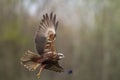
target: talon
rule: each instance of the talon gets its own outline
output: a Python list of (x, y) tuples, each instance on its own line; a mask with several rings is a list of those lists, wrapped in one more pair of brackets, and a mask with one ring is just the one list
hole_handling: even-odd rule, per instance
[(36, 75), (38, 79), (40, 78), (40, 74), (39, 73)]

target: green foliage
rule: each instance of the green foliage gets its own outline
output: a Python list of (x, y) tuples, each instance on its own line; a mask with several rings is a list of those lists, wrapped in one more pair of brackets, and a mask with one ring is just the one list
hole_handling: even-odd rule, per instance
[[(81, 22), (81, 26), (79, 27), (74, 26), (74, 28), (78, 28), (74, 31), (72, 26), (65, 26), (69, 24), (70, 23), (65, 23), (61, 24), (57, 33), (57, 39), (56, 44), (58, 52), (61, 52), (65, 54), (65, 58), (62, 62), (66, 69), (70, 69), (69, 68), (73, 70), (73, 75), (59, 74), (47, 71), (42, 74), (41, 79), (52, 80), (56, 80), (56, 79), (60, 80), (63, 79), (63, 80), (67, 79), (72, 80), (76, 79), (81, 80), (119, 80), (120, 78), (120, 25), (120, 11), (119, 0), (111, 1), (113, 0), (107, 0), (107, 4), (102, 5), (102, 8), (96, 13), (95, 11), (95, 23), (93, 27), (92, 28), (88, 25), (86, 25), (83, 20), (83, 22)], [(35, 24), (39, 23), (39, 19), (35, 16), (30, 16), (26, 10), (25, 8), (24, 10), (23, 4), (24, 0), (1, 0), (0, 3), (0, 56), (0, 80), (24, 80), (28, 79), (31, 80), (35, 79), (35, 74), (30, 72), (30, 73), (26, 70), (20, 65), (20, 58), (25, 51), (29, 49), (33, 51), (35, 51), (34, 42), (34, 37), (35, 29), (33, 29), (35, 25)], [(88, 4), (93, 1), (95, 5), (97, 5), (103, 2), (104, 4), (104, 0), (100, 1), (96, 0), (86, 0), (85, 2)], [(40, 2), (37, 0), (30, 0), (30, 5), (33, 3)], [(81, 17), (78, 10), (78, 17)], [(47, 8), (43, 4), (43, 8)], [(58, 9), (54, 7), (54, 10)], [(79, 8), (77, 5), (76, 8), (78, 7), (79, 10)], [(48, 2), (47, 5), (49, 4)]]

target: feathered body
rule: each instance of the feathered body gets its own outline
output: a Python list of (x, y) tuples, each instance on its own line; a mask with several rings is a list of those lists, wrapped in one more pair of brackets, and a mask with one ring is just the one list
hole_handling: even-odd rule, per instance
[(44, 69), (52, 70), (58, 72), (62, 72), (65, 70), (59, 65), (58, 61), (64, 57), (65, 56), (61, 53), (57, 53), (55, 47), (56, 32), (58, 24), (58, 21), (56, 21), (56, 15), (52, 15), (54, 14), (52, 12), (49, 17), (48, 14), (43, 15), (43, 20), (42, 18), (41, 22), (39, 26), (39, 29), (36, 31), (35, 38), (36, 49), (38, 53), (39, 54), (35, 53), (34, 53), (28, 50), (22, 57), (21, 60), (21, 62), (24, 66), (25, 67), (31, 71), (37, 70), (35, 69), (39, 66), (40, 66), (40, 70), (37, 75), (38, 77), (39, 78), (41, 71)]

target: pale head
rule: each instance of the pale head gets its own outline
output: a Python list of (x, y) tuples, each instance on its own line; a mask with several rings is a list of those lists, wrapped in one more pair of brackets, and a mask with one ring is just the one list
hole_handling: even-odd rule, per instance
[(61, 53), (56, 54), (58, 55), (59, 60), (63, 59), (64, 57), (65, 56)]

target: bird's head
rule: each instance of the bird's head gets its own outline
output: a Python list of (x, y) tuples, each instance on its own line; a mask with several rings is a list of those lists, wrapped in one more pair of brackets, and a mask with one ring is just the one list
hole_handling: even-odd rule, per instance
[(58, 53), (57, 55), (59, 60), (63, 59), (64, 57), (65, 56), (61, 53)]

